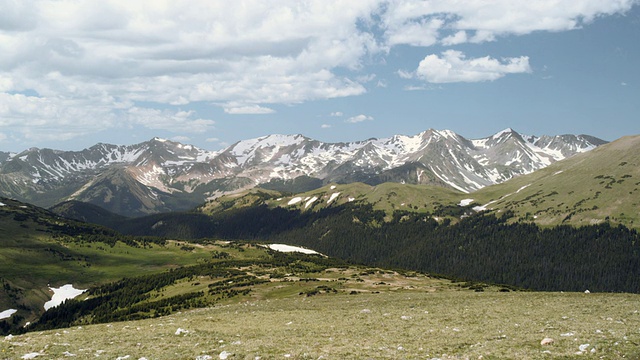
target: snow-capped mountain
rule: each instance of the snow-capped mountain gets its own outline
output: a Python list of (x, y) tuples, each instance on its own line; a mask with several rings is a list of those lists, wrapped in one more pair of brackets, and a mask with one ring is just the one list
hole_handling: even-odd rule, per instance
[(275, 181), (289, 181), (303, 176), (319, 179), (323, 182), (362, 182), (373, 184), (389, 181), (418, 184), (435, 184), (468, 192), (540, 169), (554, 162), (591, 149), (606, 142), (593, 137), (581, 135), (541, 136), (523, 136), (509, 128), (487, 138), (469, 140), (449, 130), (440, 131), (431, 129), (413, 136), (396, 135), (389, 138), (343, 143), (325, 143), (299, 135), (271, 135), (238, 142), (221, 151), (216, 152), (157, 138), (139, 144), (127, 146), (99, 144), (81, 151), (62, 151), (32, 148), (17, 154), (0, 152), (0, 191), (3, 195), (43, 206), (50, 206), (65, 200), (79, 200), (96, 204), (125, 215), (138, 215), (168, 210), (186, 209), (202, 202), (207, 198)]

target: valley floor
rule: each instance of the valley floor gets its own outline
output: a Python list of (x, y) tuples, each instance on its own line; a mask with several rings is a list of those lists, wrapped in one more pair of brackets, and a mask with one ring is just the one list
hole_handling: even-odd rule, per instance
[[(0, 359), (102, 358), (107, 359), (286, 359), (519, 359), (586, 358), (601, 359), (640, 358), (640, 296), (629, 294), (605, 294), (474, 291), (453, 289), (428, 292), (408, 289), (392, 292), (347, 294), (343, 293), (255, 300), (188, 311), (154, 319), (77, 327), (0, 338)], [(551, 345), (540, 345), (544, 338), (554, 339)]]

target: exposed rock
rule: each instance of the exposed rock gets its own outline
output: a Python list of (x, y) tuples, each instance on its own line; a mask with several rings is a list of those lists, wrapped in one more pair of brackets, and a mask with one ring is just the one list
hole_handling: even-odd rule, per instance
[(554, 341), (552, 338), (545, 337), (540, 343), (542, 346), (551, 345), (555, 342)]

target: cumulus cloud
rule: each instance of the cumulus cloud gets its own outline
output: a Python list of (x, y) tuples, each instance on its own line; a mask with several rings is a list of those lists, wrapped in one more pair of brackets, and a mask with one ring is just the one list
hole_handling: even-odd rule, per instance
[(345, 114), (341, 113), (343, 112), (338, 111), (330, 113), (330, 116), (333, 117), (341, 117)]
[(331, 128), (333, 126), (329, 124), (322, 124), (321, 127), (323, 129)]
[[(211, 120), (179, 115), (179, 110), (158, 112), (153, 105), (183, 107), (198, 103), (207, 103), (222, 107), (227, 114), (264, 114), (274, 112), (269, 104), (297, 104), (312, 100), (359, 95), (366, 91), (361, 82), (370, 80), (338, 74), (333, 69), (361, 69), (363, 56), (379, 51), (377, 42), (372, 34), (359, 28), (359, 21), (369, 17), (379, 4), (376, 0), (349, 2), (314, 1), (302, 4), (294, 0), (286, 0), (275, 3), (252, 0), (239, 2), (195, 1), (187, 3), (144, 0), (125, 2), (116, 0), (94, 1), (0, 1), (0, 82), (4, 113), (16, 126), (25, 121), (34, 126), (39, 122), (62, 126), (70, 122), (69, 136), (99, 131), (109, 127), (137, 124), (153, 129), (176, 131), (185, 127), (199, 133), (212, 124)], [(27, 90), (37, 92), (41, 97), (22, 101), (41, 103), (46, 106), (14, 106), (20, 100), (10, 96)], [(100, 123), (92, 129), (78, 124)]]
[[(201, 133), (215, 123), (184, 110), (200, 104), (218, 106), (228, 114), (268, 114), (279, 104), (293, 105), (311, 101), (362, 95), (367, 91), (366, 86), (385, 86), (384, 82), (374, 83), (375, 76), (364, 68), (374, 60), (380, 65), (399, 46), (429, 47), (436, 44), (448, 46), (499, 40), (501, 36), (526, 34), (536, 31), (561, 31), (579, 28), (598, 17), (627, 11), (637, 0), (576, 0), (559, 3), (555, 0), (497, 0), (493, 1), (409, 0), (308, 1), (286, 0), (275, 2), (257, 0), (168, 2), (148, 0), (124, 1), (122, 0), (0, 1), (0, 124), (11, 127), (14, 133), (35, 137), (71, 138), (112, 128), (139, 125), (149, 128), (180, 132), (185, 128)], [(415, 72), (398, 72), (404, 78), (418, 77), (431, 82), (494, 80), (506, 74), (530, 71), (526, 57), (495, 60), (490, 57), (475, 59), (444, 53), (425, 57)], [(20, 97), (21, 93), (38, 95)]]
[(524, 56), (515, 58), (506, 58), (501, 61), (492, 58), (488, 56), (484, 57), (467, 59), (463, 53), (455, 50), (447, 50), (439, 56), (434, 54), (426, 56), (420, 63), (415, 73), (416, 77), (431, 83), (473, 82), (492, 81), (501, 78), (507, 74), (526, 73), (531, 72), (528, 57)]
[(354, 116), (347, 119), (346, 122), (351, 123), (357, 123), (367, 121), (372, 121), (374, 118), (370, 116), (362, 114), (359, 115), (355, 116)]
[(439, 42), (445, 45), (452, 45), (468, 42), (482, 42), (495, 40), (497, 36), (528, 34), (535, 31), (562, 31), (575, 29), (601, 16), (624, 12), (630, 9), (638, 1), (632, 0), (601, 1), (597, 0), (575, 0), (571, 1), (543, 0), (534, 1), (522, 0), (468, 0), (464, 1), (434, 0), (422, 1), (399, 0), (388, 2), (381, 16), (388, 40), (389, 45), (403, 44), (417, 46), (428, 46)]

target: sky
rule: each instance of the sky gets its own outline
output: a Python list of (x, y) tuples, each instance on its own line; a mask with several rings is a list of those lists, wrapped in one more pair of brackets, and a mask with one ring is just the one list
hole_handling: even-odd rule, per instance
[(334, 0), (297, 0), (251, 1), (201, 0), (181, 1), (159, 0), (0, 0), (0, 151), (18, 152), (33, 147), (80, 151), (97, 143), (134, 144), (160, 137), (215, 151), (241, 140), (272, 134), (299, 134), (328, 143), (390, 137), (395, 134), (414, 135), (428, 129), (451, 130), (469, 139), (484, 138), (508, 127), (527, 135), (586, 134), (609, 140), (640, 133), (640, 0)]

